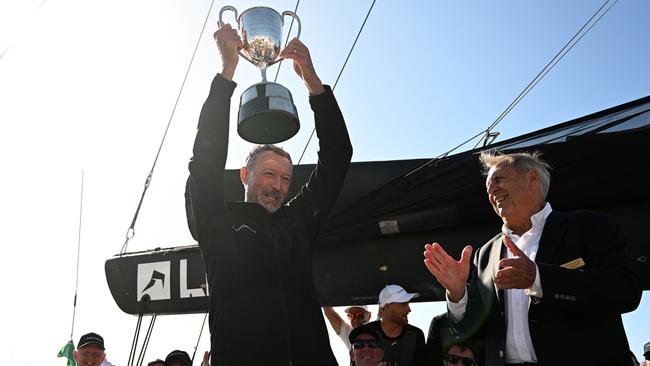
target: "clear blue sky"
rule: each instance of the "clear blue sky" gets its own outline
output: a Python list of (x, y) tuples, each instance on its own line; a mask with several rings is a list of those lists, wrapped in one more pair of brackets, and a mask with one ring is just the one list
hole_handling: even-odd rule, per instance
[[(105, 283), (104, 262), (120, 250), (210, 4), (208, 0), (159, 0), (90, 2), (79, 0), (6, 0), (0, 4), (0, 155), (4, 172), (0, 185), (0, 217), (2, 245), (8, 252), (0, 272), (4, 294), (1, 318), (0, 352), (8, 365), (65, 364), (54, 356), (70, 335), (78, 228), (81, 169), (85, 169), (85, 183), (79, 294), (74, 340), (87, 331), (96, 331), (106, 337), (108, 358), (118, 365), (126, 364), (136, 319), (118, 310)], [(599, 0), (565, 1), (378, 1), (335, 91), (346, 118), (355, 150), (353, 161), (385, 160), (434, 157), (487, 127), (603, 3)], [(503, 140), (649, 95), (650, 75), (648, 46), (650, 1), (621, 0), (497, 127)], [(235, 1), (215, 3), (138, 220), (129, 251), (194, 243), (186, 228), (182, 195), (198, 114), (214, 74), (220, 70), (220, 61), (212, 37), (222, 5), (234, 5), (241, 11), (255, 5), (266, 5), (281, 11), (295, 9), (295, 1)], [(372, 1), (303, 1), (297, 11), (303, 23), (302, 40), (308, 45), (322, 81), (333, 84)], [(202, 315), (164, 316), (157, 321), (146, 360), (163, 356), (175, 347), (192, 352), (201, 325)], [(303, 86), (287, 65), (283, 65), (277, 80), (292, 91), (301, 119), (302, 131), (282, 146), (298, 157), (314, 125)], [(649, 336), (650, 296), (646, 290), (640, 309), (623, 317), (632, 349), (639, 357)], [(239, 85), (233, 99), (236, 106), (241, 91), (260, 79), (254, 67), (242, 61), (235, 77)], [(445, 308), (443, 304), (417, 304), (410, 319), (421, 328)], [(228, 167), (238, 168), (250, 146), (232, 134)], [(341, 364), (348, 362), (338, 338), (331, 341)], [(315, 162), (315, 143), (310, 144), (303, 163)], [(207, 330), (199, 345), (199, 353), (209, 347)]]

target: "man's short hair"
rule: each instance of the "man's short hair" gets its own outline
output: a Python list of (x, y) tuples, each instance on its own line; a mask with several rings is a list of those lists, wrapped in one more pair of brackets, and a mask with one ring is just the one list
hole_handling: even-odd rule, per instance
[(282, 148), (278, 146), (269, 144), (263, 145), (256, 145), (249, 153), (245, 161), (246, 168), (250, 171), (253, 171), (257, 159), (261, 154), (265, 152), (270, 151), (288, 159), (292, 165), (291, 155)]
[(474, 359), (477, 360), (477, 353), (474, 345), (473, 345), (468, 342), (457, 342), (449, 345), (445, 347), (444, 351), (444, 355), (448, 354), (450, 349), (455, 346), (459, 347), (461, 352), (465, 352), (466, 350), (470, 350), (472, 353)]
[(378, 340), (381, 339), (380, 336), (377, 331), (373, 329), (373, 328), (366, 325), (363, 325), (353, 329), (349, 334), (348, 338), (350, 343), (353, 343), (357, 338), (358, 337), (363, 334), (367, 334)]
[(494, 151), (485, 151), (480, 154), (479, 159), (484, 169), (483, 174), (487, 176), (489, 169), (503, 162), (505, 162), (519, 172), (522, 173), (532, 170), (537, 171), (542, 191), (542, 201), (546, 201), (547, 194), (550, 187), (550, 165), (540, 158), (541, 152), (537, 151), (530, 153), (526, 152), (506, 154)]

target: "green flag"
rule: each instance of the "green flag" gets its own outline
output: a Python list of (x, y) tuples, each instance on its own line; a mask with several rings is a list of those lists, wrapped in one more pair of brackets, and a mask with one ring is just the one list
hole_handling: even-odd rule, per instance
[(75, 366), (76, 364), (73, 354), (74, 352), (74, 348), (75, 348), (72, 340), (69, 340), (67, 344), (62, 347), (57, 356), (58, 357), (66, 357), (67, 359), (67, 366)]

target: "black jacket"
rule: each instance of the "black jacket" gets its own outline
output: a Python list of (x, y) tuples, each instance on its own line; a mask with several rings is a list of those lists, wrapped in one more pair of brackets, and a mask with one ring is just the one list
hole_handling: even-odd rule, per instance
[(308, 181), (288, 203), (272, 215), (258, 204), (241, 202), (223, 202), (223, 177), (227, 153), (230, 100), (236, 84), (225, 80), (219, 74), (213, 81), (210, 93), (202, 109), (192, 159), (189, 165), (190, 179), (188, 183), (193, 216), (208, 278), (210, 297), (210, 318), (212, 365), (336, 365), (313, 281), (312, 266), (312, 245), (319, 229), (328, 215), (338, 195), (351, 159), (352, 149), (344, 121), (332, 92), (329, 86), (324, 94), (310, 98), (310, 103), (315, 115), (315, 123), (320, 145), (318, 163)]
[[(539, 364), (556, 366), (581, 364), (592, 365), (624, 365), (630, 363), (629, 346), (620, 314), (635, 310), (641, 299), (641, 284), (628, 251), (628, 247), (620, 228), (609, 216), (590, 211), (581, 210), (568, 213), (553, 211), (546, 220), (535, 261), (538, 267), (544, 298), (530, 303), (528, 320), (531, 338)], [(466, 314), (456, 328), (457, 332), (467, 335), (477, 331), (486, 337), (486, 366), (504, 366), (506, 325), (503, 291), (496, 291), (493, 280), (500, 259), (503, 255), (502, 235), (500, 234), (478, 249), (474, 257), (475, 272), (468, 291), (468, 302)], [(579, 258), (585, 262), (584, 266), (574, 269), (563, 268), (562, 265)]]
[(381, 346), (384, 352), (384, 359), (388, 366), (423, 366), (427, 365), (427, 356), (424, 335), (422, 330), (410, 324), (405, 324), (399, 336), (393, 338), (385, 334), (382, 329), (380, 320), (376, 320), (360, 326), (366, 328), (371, 329), (374, 333), (379, 335)]

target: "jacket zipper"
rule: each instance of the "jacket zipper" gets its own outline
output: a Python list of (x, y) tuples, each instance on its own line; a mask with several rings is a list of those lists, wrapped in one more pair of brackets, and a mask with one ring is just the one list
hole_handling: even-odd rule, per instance
[(289, 332), (289, 326), (287, 310), (286, 292), (282, 275), (282, 270), (279, 251), (280, 249), (278, 244), (275, 238), (273, 238), (273, 244), (275, 251), (277, 272), (278, 274), (278, 279), (280, 287), (280, 293), (281, 297), (282, 305), (283, 318), (285, 327), (285, 333), (287, 337), (287, 348), (288, 366), (293, 366), (292, 357), (292, 353), (291, 340)]

